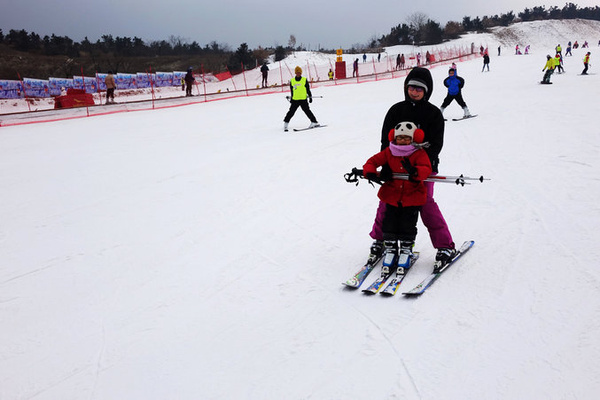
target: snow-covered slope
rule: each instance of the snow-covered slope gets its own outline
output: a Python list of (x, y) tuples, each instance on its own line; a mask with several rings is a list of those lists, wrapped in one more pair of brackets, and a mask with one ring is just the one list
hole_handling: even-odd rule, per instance
[[(368, 235), (377, 203), (376, 190), (363, 182), (359, 187), (345, 183), (342, 175), (378, 151), (381, 122), (388, 108), (402, 97), (401, 79), (317, 88), (311, 108), (326, 128), (302, 133), (282, 133), (282, 121), (288, 104), (281, 93), (154, 111), (121, 114), (52, 123), (0, 128), (0, 399), (564, 399), (593, 400), (600, 391), (599, 365), (600, 353), (600, 249), (595, 236), (600, 224), (598, 170), (597, 100), (600, 93), (600, 75), (581, 76), (583, 49), (565, 59), (566, 74), (552, 76), (554, 85), (538, 85), (548, 49), (536, 49), (549, 33), (531, 29), (529, 38), (535, 53), (528, 56), (492, 55), (491, 71), (482, 73), (480, 59), (458, 64), (466, 83), (464, 97), (477, 119), (447, 123), (445, 145), (441, 158), (441, 173), (483, 175), (492, 180), (465, 187), (436, 184), (436, 197), (457, 242), (474, 238), (476, 246), (419, 299), (366, 297), (340, 285), (364, 261), (370, 242)], [(413, 285), (430, 272), (435, 252), (421, 224), (416, 245), (422, 256), (403, 284)], [(441, 105), (446, 68), (431, 69), (436, 84), (431, 101)], [(300, 111), (291, 122), (295, 128), (309, 124)], [(450, 117), (462, 114), (454, 103), (445, 112)]]

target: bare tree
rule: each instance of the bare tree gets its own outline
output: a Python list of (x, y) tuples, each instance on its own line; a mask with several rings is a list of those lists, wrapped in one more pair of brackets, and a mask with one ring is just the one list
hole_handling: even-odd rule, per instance
[(415, 12), (407, 17), (407, 25), (409, 25), (414, 42), (419, 43), (423, 40), (422, 38), (426, 26), (428, 21), (427, 15), (421, 12)]
[(178, 47), (180, 47), (187, 43), (187, 40), (184, 38), (180, 36), (170, 35), (168, 41), (173, 48)]
[(293, 50), (294, 48), (295, 50), (296, 43), (296, 39), (295, 35), (291, 34), (288, 43), (288, 47)]
[(429, 19), (427, 15), (421, 12), (415, 12), (407, 17), (407, 24), (411, 27), (416, 31), (418, 31), (425, 26), (428, 20)]

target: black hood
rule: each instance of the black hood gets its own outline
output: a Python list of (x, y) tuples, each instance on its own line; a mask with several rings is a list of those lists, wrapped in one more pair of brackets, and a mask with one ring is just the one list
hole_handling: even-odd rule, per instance
[(407, 87), (409, 82), (412, 80), (416, 80), (420, 82), (425, 84), (428, 88), (425, 93), (424, 100), (428, 101), (433, 91), (433, 80), (430, 72), (428, 69), (420, 67), (414, 67), (407, 76), (404, 82), (404, 92), (406, 100), (410, 100)]

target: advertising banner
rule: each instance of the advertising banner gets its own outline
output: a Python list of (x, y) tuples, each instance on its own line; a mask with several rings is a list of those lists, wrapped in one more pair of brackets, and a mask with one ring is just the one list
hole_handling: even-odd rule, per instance
[(28, 97), (34, 97), (39, 98), (50, 97), (49, 85), (49, 81), (45, 80), (34, 79), (28, 78), (24, 78), (23, 83), (25, 91), (25, 95)]
[[(98, 83), (95, 77), (91, 77), (73, 76), (73, 84), (72, 88), (77, 89), (85, 89), (85, 93), (90, 93), (92, 94), (98, 92)], [(85, 87), (83, 86), (85, 82)]]
[(155, 76), (156, 76), (155, 86), (160, 87), (164, 87), (173, 86), (173, 82), (174, 74), (173, 72), (166, 73), (168, 72), (156, 72)]
[[(49, 80), (50, 95), (53, 96), (61, 96), (59, 95), (66, 93), (67, 90), (73, 87), (73, 80), (66, 78), (56, 78), (50, 77)], [(64, 89), (64, 93), (63, 92)]]
[(117, 73), (115, 77), (115, 80), (117, 87), (118, 90), (129, 89), (136, 89), (137, 87), (137, 74), (136, 74)]
[(17, 99), (23, 97), (22, 86), (20, 81), (8, 80), (0, 80), (0, 99)]

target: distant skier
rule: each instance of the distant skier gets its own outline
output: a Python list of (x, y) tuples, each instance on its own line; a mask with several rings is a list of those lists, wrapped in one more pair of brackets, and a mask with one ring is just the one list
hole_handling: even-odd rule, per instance
[(482, 71), (483, 73), (486, 67), (489, 73), (489, 66), (490, 58), (488, 52), (486, 51), (483, 56), (483, 66)]
[(560, 53), (557, 53), (555, 57), (554, 58), (554, 62), (555, 70), (560, 74), (564, 72), (563, 63), (562, 57)]
[(591, 52), (587, 52), (585, 56), (584, 57), (583, 61), (584, 65), (584, 69), (581, 74), (583, 75), (587, 75), (588, 68), (589, 64), (589, 60)]
[(447, 106), (455, 99), (459, 105), (463, 109), (464, 113), (464, 118), (470, 117), (471, 115), (469, 110), (462, 96), (462, 89), (465, 83), (464, 79), (456, 74), (455, 68), (450, 68), (448, 74), (450, 75), (444, 80), (444, 84), (448, 89), (448, 93), (442, 104), (440, 108), (442, 114)]
[(195, 81), (195, 77), (193, 76), (193, 72), (192, 67), (189, 67), (186, 74), (184, 79), (186, 84), (186, 96), (192, 96), (192, 86)]
[(268, 77), (268, 73), (269, 69), (266, 62), (264, 62), (260, 69), (262, 76), (262, 83), (261, 83), (263, 88), (266, 88), (268, 85), (267, 81)]
[(114, 98), (114, 94), (116, 86), (115, 80), (112, 71), (108, 71), (108, 73), (106, 77), (105, 78), (105, 84), (107, 89), (106, 94), (106, 104), (113, 103), (114, 105), (115, 101)]
[(542, 71), (546, 71), (541, 82), (543, 84), (550, 84), (550, 78), (554, 71), (554, 61), (550, 55), (547, 55), (547, 61)]
[(312, 94), (308, 80), (302, 76), (302, 71), (301, 67), (297, 66), (295, 68), (295, 77), (290, 80), (290, 85), (291, 95), (290, 102), (291, 104), (289, 110), (284, 118), (284, 131), (288, 132), (288, 125), (291, 119), (299, 107), (302, 109), (311, 122), (309, 127), (312, 128), (319, 126), (316, 118), (309, 108), (309, 102), (312, 103)]

